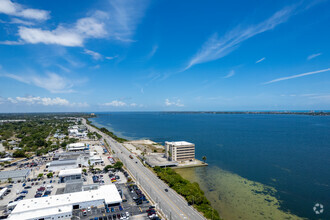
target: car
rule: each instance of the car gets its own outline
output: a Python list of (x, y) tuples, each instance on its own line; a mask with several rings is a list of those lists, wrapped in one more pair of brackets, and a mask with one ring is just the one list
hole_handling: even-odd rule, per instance
[(119, 206), (119, 210), (122, 211), (123, 210), (122, 206)]
[(48, 197), (48, 195), (44, 195), (41, 197)]
[(129, 212), (126, 212), (126, 217), (128, 218), (130, 216)]
[(12, 188), (13, 187), (12, 183), (11, 185), (8, 185), (7, 188)]
[(23, 194), (27, 194), (28, 192), (28, 190), (24, 190), (20, 193)]
[(168, 189), (166, 187), (165, 192), (168, 192)]
[(83, 216), (87, 216), (87, 212), (84, 208), (82, 211)]
[(42, 196), (42, 194), (38, 193), (35, 195), (35, 198), (38, 198)]
[(32, 187), (34, 184), (34, 182), (32, 182), (31, 185)]
[(126, 215), (123, 213), (121, 213), (121, 218), (119, 219), (126, 219)]
[(149, 209), (155, 209), (155, 206), (149, 206)]
[(116, 214), (113, 214), (112, 218), (115, 220), (116, 218)]
[(111, 207), (111, 212), (114, 212), (115, 211), (113, 207)]
[(118, 212), (117, 217), (119, 220), (121, 217), (121, 216)]
[(51, 191), (47, 191), (43, 194), (46, 195), (50, 195), (51, 193)]
[(87, 210), (87, 212), (91, 212), (91, 207), (88, 207)]
[(29, 189), (33, 187), (30, 186), (25, 186), (24, 189)]
[(24, 184), (21, 186), (25, 187), (26, 185), (26, 183), (22, 183)]
[(43, 184), (46, 184), (46, 181), (44, 181)]

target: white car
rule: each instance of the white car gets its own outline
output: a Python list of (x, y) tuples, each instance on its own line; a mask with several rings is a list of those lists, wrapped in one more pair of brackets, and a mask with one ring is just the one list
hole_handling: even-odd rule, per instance
[(127, 213), (126, 211), (126, 218), (129, 219), (129, 215), (130, 216), (128, 211)]
[(87, 210), (87, 212), (91, 212), (91, 207), (88, 207)]

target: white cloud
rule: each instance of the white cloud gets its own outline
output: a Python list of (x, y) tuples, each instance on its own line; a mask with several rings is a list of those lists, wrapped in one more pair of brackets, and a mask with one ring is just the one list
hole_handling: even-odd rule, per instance
[(118, 57), (118, 55), (114, 55), (116, 56), (108, 57), (110, 56), (105, 57), (105, 59), (112, 60)]
[(38, 87), (43, 88), (53, 93), (70, 93), (75, 91), (72, 88), (75, 84), (80, 83), (79, 81), (75, 80), (75, 82), (59, 75), (58, 74), (49, 72), (44, 76), (33, 75), (25, 76), (20, 76), (13, 74), (1, 74), (0, 77), (5, 77), (13, 79), (23, 83), (34, 85)]
[(312, 54), (307, 57), (307, 60), (310, 60), (319, 56), (323, 54), (322, 53), (318, 53), (316, 54)]
[(180, 99), (176, 99), (178, 100), (172, 102), (168, 99), (165, 99), (165, 105), (168, 106), (173, 106), (182, 107), (185, 105), (181, 103)]
[(264, 57), (256, 61), (256, 63), (259, 63), (265, 60), (267, 58)]
[(124, 102), (116, 100), (113, 101), (108, 103), (105, 103), (102, 105), (106, 106), (121, 107), (126, 106), (128, 105)]
[(233, 70), (232, 70), (223, 78), (229, 78), (235, 75), (235, 71)]
[(39, 20), (40, 21), (49, 19), (50, 15), (49, 17), (50, 12), (48, 11), (36, 9), (27, 8), (21, 4), (15, 3), (9, 0), (1, 0), (0, 3), (0, 13), (3, 13), (12, 16), (19, 17), (27, 19)]
[(58, 44), (64, 46), (68, 46), (72, 47), (77, 46), (82, 46), (83, 44), (83, 37), (77, 33), (71, 31), (60, 27), (52, 31), (44, 30), (36, 28), (19, 27), (19, 29), (18, 33), (21, 38), (21, 39), (27, 43), (35, 44), (39, 43), (50, 44)]
[(278, 78), (264, 83), (262, 84), (269, 84), (285, 80), (287, 80), (301, 77), (311, 75), (320, 73), (330, 71), (330, 68), (328, 68), (326, 69), (320, 70), (304, 73), (291, 76)]
[(7, 101), (13, 104), (19, 104), (34, 105), (53, 106), (57, 106), (76, 107), (86, 107), (90, 106), (86, 103), (71, 103), (67, 100), (62, 98), (57, 97), (53, 98), (47, 97), (40, 97), (29, 96), (25, 97), (21, 97), (11, 98), (12, 97), (7, 98)]
[[(58, 27), (52, 30), (47, 30), (38, 28), (20, 27), (19, 28), (18, 34), (20, 38), (18, 41), (6, 41), (0, 42), (2, 44), (12, 45), (25, 43), (36, 44), (40, 43), (47, 44), (54, 44), (71, 47), (81, 47), (87, 39), (96, 38), (106, 38), (126, 42), (132, 42), (131, 38), (135, 31), (137, 25), (143, 16), (148, 1), (146, 0), (137, 1), (131, 0), (111, 0), (109, 8), (106, 12), (100, 11), (96, 11), (90, 16), (79, 19), (73, 24), (69, 25), (65, 24), (59, 24)], [(41, 15), (35, 12), (34, 9), (28, 9), (23, 12), (24, 16), (34, 16), (37, 20), (37, 18), (41, 19)], [(10, 9), (5, 7), (7, 11)]]
[(131, 103), (130, 106), (132, 107), (136, 107), (138, 105), (135, 103)]
[(103, 57), (101, 54), (94, 51), (88, 50), (89, 49), (84, 49), (84, 53), (89, 55), (93, 57), (94, 60), (101, 60)]
[(79, 19), (76, 24), (76, 28), (77, 32), (82, 34), (86, 36), (87, 37), (97, 38), (101, 38), (105, 37), (107, 33), (105, 29), (105, 25), (102, 20), (104, 19), (102, 18), (98, 19), (93, 17), (87, 17), (85, 18)]
[(240, 43), (241, 43), (250, 38), (261, 33), (265, 32), (274, 28), (278, 25), (283, 23), (287, 21), (292, 14), (294, 7), (286, 7), (276, 13), (266, 20), (258, 24), (243, 28), (239, 26), (236, 28), (228, 32), (222, 37), (220, 38), (215, 34), (204, 44), (199, 52), (190, 60), (188, 64), (184, 70), (186, 70), (197, 64), (203, 63), (219, 59), (227, 55), (239, 47)]

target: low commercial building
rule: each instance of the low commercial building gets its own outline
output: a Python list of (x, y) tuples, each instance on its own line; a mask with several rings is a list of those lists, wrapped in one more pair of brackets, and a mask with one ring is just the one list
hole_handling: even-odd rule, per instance
[(71, 180), (78, 180), (82, 179), (82, 169), (80, 168), (76, 168), (78, 169), (61, 170), (59, 173), (60, 182), (63, 183), (64, 183)]
[(184, 141), (179, 141), (175, 142), (165, 142), (165, 157), (172, 161), (184, 162), (185, 161), (191, 161), (195, 159), (195, 145), (192, 143), (191, 143)]
[(56, 160), (46, 164), (46, 168), (51, 172), (55, 172), (63, 170), (73, 169), (78, 168), (77, 160), (76, 159), (72, 159), (70, 160)]
[(8, 180), (9, 178), (13, 180), (14, 181), (21, 180), (21, 181), (26, 179), (29, 174), (30, 174), (31, 170), (29, 169), (23, 169), (21, 170), (17, 170), (5, 171), (1, 171), (0, 174), (0, 181), (3, 181), (1, 182)]
[(89, 207), (107, 206), (109, 207), (119, 205), (122, 201), (122, 200), (115, 184), (109, 185), (101, 185), (98, 189), (94, 190), (84, 191), (66, 194), (56, 195), (52, 196), (21, 200), (18, 203), (14, 209), (11, 213), (8, 218), (10, 220), (38, 220), (42, 219), (44, 220), (67, 219), (71, 219), (73, 210), (81, 209), (85, 209)]
[(78, 151), (89, 150), (89, 146), (88, 146), (84, 143), (74, 143), (67, 145), (67, 151)]

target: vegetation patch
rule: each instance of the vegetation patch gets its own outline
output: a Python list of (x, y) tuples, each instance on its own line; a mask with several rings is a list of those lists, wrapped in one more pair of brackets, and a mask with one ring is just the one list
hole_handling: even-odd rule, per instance
[(205, 196), (203, 191), (200, 188), (198, 183), (194, 182), (192, 183), (187, 180), (183, 178), (171, 168), (163, 168), (156, 166), (154, 170), (159, 178), (166, 182), (169, 186), (186, 199), (189, 205), (192, 205), (208, 219), (216, 220), (220, 220), (219, 213), (214, 209), (213, 209), (208, 200)]

